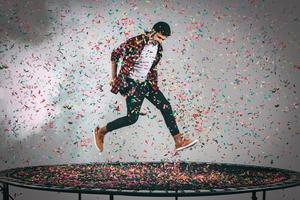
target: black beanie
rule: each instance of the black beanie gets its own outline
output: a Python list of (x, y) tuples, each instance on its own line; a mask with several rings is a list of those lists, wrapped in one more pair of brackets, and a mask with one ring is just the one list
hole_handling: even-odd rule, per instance
[(170, 36), (171, 34), (171, 30), (169, 25), (165, 22), (161, 22), (163, 21), (157, 23), (153, 26), (152, 30), (153, 28), (156, 32), (160, 32), (162, 35), (166, 36)]

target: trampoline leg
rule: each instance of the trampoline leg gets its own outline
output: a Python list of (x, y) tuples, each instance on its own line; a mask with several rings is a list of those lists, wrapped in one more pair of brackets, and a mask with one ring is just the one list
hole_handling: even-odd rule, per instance
[(252, 200), (257, 200), (256, 193), (254, 190), (252, 193)]
[(267, 191), (263, 190), (263, 200), (266, 200), (266, 192)]
[(81, 193), (78, 193), (78, 200), (81, 200)]
[(110, 196), (110, 200), (114, 200), (114, 197), (111, 193)]
[(9, 200), (9, 187), (7, 183), (4, 183), (3, 186), (3, 200)]

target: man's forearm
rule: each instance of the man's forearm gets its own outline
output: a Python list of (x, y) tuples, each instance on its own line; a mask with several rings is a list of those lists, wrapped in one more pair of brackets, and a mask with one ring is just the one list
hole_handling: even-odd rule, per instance
[(117, 72), (117, 66), (115, 61), (112, 61), (112, 79), (116, 78)]

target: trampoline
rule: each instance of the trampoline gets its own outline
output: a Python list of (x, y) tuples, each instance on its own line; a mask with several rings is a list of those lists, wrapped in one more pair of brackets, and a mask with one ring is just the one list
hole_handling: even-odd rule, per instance
[(298, 186), (300, 185), (300, 172), (283, 169), (249, 165), (241, 165), (225, 163), (191, 162), (116, 162), (114, 163), (96, 163), (74, 164), (51, 165), (24, 167), (5, 170), (0, 172), (0, 181), (3, 185), (2, 189), (4, 200), (14, 199), (9, 195), (9, 185), (31, 189), (73, 193), (78, 193), (78, 199), (82, 200), (82, 194), (107, 194), (113, 200), (114, 195), (141, 196), (166, 197), (174, 197), (176, 198), (190, 196), (207, 196), (224, 195), (244, 193), (251, 193), (251, 200), (257, 200), (256, 192), (262, 192), (263, 200), (266, 200), (266, 191)]

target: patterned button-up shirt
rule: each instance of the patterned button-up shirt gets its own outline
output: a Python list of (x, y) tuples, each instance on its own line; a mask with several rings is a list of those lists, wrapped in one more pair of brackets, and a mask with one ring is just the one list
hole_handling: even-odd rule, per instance
[[(129, 39), (125, 42), (121, 44), (118, 48), (114, 49), (111, 55), (111, 61), (118, 63), (120, 58), (124, 59), (123, 60), (121, 68), (117, 76), (114, 80), (112, 85), (111, 92), (116, 94), (119, 92), (120, 88), (126, 86), (126, 82), (125, 80), (128, 76), (133, 68), (135, 63), (138, 59), (144, 47), (149, 41), (149, 37), (144, 33), (137, 36), (133, 37)], [(153, 90), (157, 90), (158, 88), (157, 65), (160, 60), (162, 56), (163, 49), (161, 45), (162, 44), (158, 44), (158, 50), (154, 61), (147, 75), (147, 79), (150, 83)]]

